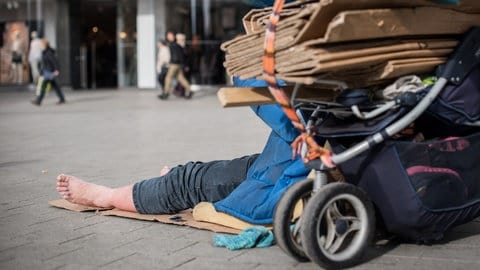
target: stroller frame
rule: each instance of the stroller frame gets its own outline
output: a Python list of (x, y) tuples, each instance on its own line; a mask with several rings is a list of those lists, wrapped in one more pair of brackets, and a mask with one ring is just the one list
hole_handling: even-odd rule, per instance
[[(330, 156), (331, 164), (327, 164), (320, 158), (309, 160), (305, 163), (306, 167), (315, 170), (314, 179), (307, 179), (296, 183), (285, 192), (276, 207), (274, 218), (274, 231), (278, 244), (282, 250), (299, 261), (311, 260), (325, 268), (340, 268), (352, 266), (360, 262), (369, 243), (372, 239), (375, 231), (375, 221), (374, 208), (366, 193), (352, 184), (340, 183), (329, 183), (328, 172), (334, 167), (354, 158), (380, 144), (389, 138), (405, 129), (427, 110), (448, 83), (459, 85), (464, 79), (470, 70), (480, 64), (480, 27), (475, 27), (463, 39), (445, 65), (442, 74), (426, 95), (420, 98), (416, 95), (412, 96), (404, 96), (388, 102), (367, 113), (362, 113), (355, 105), (351, 109), (352, 113), (361, 119), (368, 119), (373, 118), (397, 106), (407, 104), (413, 108), (398, 120), (342, 152)], [(299, 119), (305, 128), (304, 132), (311, 136), (316, 117), (321, 110), (316, 108), (306, 123), (300, 117), (293, 119), (290, 114), (294, 126), (298, 126)], [(280, 90), (275, 82), (269, 88), (276, 100), (285, 108), (285, 94), (278, 96)], [(339, 209), (336, 201), (345, 201), (349, 205), (347, 210), (355, 212), (356, 216), (345, 216)], [(279, 20), (278, 13), (283, 1), (276, 0), (274, 6), (274, 11), (271, 18), (271, 23)], [(319, 78), (318, 82), (337, 85), (340, 89), (347, 89), (346, 83), (339, 81), (326, 81)], [(266, 37), (266, 53), (273, 53), (267, 49), (273, 39), (268, 40), (268, 32), (275, 27), (269, 24)], [(303, 206), (303, 213), (299, 216), (293, 215), (300, 201)], [(293, 105), (300, 84), (296, 84), (290, 101)], [(302, 157), (305, 158), (309, 144), (302, 142)], [(270, 83), (274, 74), (265, 70), (265, 79)], [(353, 236), (347, 235), (353, 231), (358, 232)], [(470, 124), (480, 126), (478, 122)], [(345, 240), (351, 241), (346, 244)]]

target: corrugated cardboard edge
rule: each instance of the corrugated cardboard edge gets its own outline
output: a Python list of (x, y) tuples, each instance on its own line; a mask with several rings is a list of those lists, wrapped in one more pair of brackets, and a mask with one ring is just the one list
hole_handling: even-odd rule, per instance
[(203, 230), (208, 230), (217, 233), (237, 234), (241, 232), (240, 230), (216, 224), (196, 221), (193, 218), (191, 209), (180, 212), (176, 214), (154, 215), (146, 215), (117, 209), (93, 207), (85, 206), (71, 203), (62, 199), (49, 201), (49, 205), (60, 208), (77, 212), (98, 211), (99, 214), (103, 216), (115, 216), (128, 218), (147, 221), (157, 221), (166, 224), (171, 224), (190, 227)]
[(57, 199), (59, 200), (53, 200), (48, 202), (49, 204), (50, 205), (55, 207), (69, 210), (77, 212), (89, 212), (98, 211), (109, 210), (113, 208), (110, 208), (92, 207), (88, 206), (71, 203), (67, 201), (62, 199)]

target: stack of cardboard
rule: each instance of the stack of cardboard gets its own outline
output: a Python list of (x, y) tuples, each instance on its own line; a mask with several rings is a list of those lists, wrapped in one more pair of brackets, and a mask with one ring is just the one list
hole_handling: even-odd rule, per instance
[[(439, 4), (433, 1), (421, 0), (325, 0), (315, 1), (301, 0), (286, 5), (281, 14), (281, 18), (277, 26), (275, 43), (276, 51), (275, 57), (277, 77), (286, 81), (311, 84), (320, 79), (332, 79), (345, 81), (352, 87), (363, 87), (381, 83), (408, 74), (421, 74), (430, 72), (438, 65), (444, 62), (457, 43), (459, 36), (473, 26), (480, 26), (480, 0), (463, 0), (457, 5)], [(271, 8), (251, 10), (244, 18), (243, 22), (246, 34), (222, 44), (222, 48), (226, 53), (225, 66), (229, 74), (245, 78), (262, 77), (262, 60), (265, 31)]]

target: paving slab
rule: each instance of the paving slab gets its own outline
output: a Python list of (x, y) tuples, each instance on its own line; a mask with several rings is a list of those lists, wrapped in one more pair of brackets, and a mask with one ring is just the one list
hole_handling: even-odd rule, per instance
[[(50, 207), (47, 201), (58, 198), (55, 189), (55, 176), (60, 173), (73, 174), (93, 182), (115, 187), (158, 176), (163, 166), (175, 166), (192, 160), (205, 161), (217, 159), (229, 159), (261, 151), (269, 133), (268, 128), (247, 108), (221, 108), (213, 90), (200, 90), (191, 101), (173, 97), (166, 101), (157, 100), (156, 91), (133, 89), (83, 91), (66, 91), (67, 105), (55, 106), (56, 96), (50, 93), (41, 107), (30, 105), (33, 92), (1, 88), (0, 93), (0, 269), (263, 269), (319, 269), (315, 264), (296, 262), (275, 246), (269, 248), (232, 251), (212, 246), (213, 233), (190, 228), (116, 217), (100, 216), (94, 213), (78, 213)], [(442, 243), (429, 246), (393, 242), (383, 246), (372, 247), (368, 251), (368, 259), (355, 269), (480, 269), (480, 224), (478, 220), (454, 229)]]

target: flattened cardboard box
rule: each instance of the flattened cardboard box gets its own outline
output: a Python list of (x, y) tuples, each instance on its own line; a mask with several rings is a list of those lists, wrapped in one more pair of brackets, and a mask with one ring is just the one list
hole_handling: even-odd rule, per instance
[[(468, 13), (480, 13), (480, 1), (476, 0), (463, 0), (458, 4), (453, 4), (436, 3), (432, 1), (424, 0), (356, 0), (354, 4), (351, 0), (331, 0), (309, 1), (304, 0), (291, 3), (285, 6), (286, 10), (295, 9), (299, 9), (310, 2), (310, 5), (318, 6), (309, 21), (297, 37), (297, 42), (301, 42), (307, 40), (319, 38), (324, 36), (328, 24), (339, 12), (347, 10), (361, 10), (368, 9), (391, 8), (433, 7), (443, 8)], [(243, 20), (246, 33), (250, 33), (253, 31), (265, 30), (265, 25), (257, 23), (263, 20), (252, 20), (258, 12), (261, 16), (272, 11), (271, 7), (268, 8), (252, 10), (244, 16)], [(278, 24), (282, 24), (282, 18)]]
[(108, 208), (102, 208), (85, 206), (71, 203), (62, 199), (57, 200), (53, 200), (49, 202), (50, 205), (55, 207), (69, 210), (79, 212), (96, 211), (99, 215), (108, 216), (115, 216), (135, 219), (149, 221), (155, 221), (167, 224), (171, 224), (190, 227), (220, 233), (237, 234), (241, 232), (241, 230), (206, 222), (202, 222), (194, 220), (192, 214), (192, 208), (175, 214), (155, 215), (145, 215), (132, 212)]
[[(327, 31), (323, 37), (308, 41), (298, 46), (293, 50), (284, 50), (282, 45), (277, 47), (277, 57), (289, 55), (288, 59), (296, 59), (295, 50), (301, 50), (302, 46), (312, 49), (308, 49), (313, 59), (317, 50), (321, 51), (322, 47), (314, 48), (330, 42), (337, 42), (383, 38), (388, 37), (421, 37), (427, 35), (451, 35), (465, 33), (472, 25), (480, 25), (480, 14), (466, 14), (447, 9), (442, 9), (434, 7), (422, 7), (424, 8), (406, 9), (385, 9), (354, 11), (346, 11), (341, 13), (330, 22)], [(251, 60), (233, 68), (229, 68), (232, 57), (227, 57), (225, 65), (229, 73), (240, 76), (242, 78), (261, 76), (262, 67), (261, 62), (261, 57), (255, 57)], [(278, 63), (276, 67), (281, 75), (290, 76), (302, 76), (298, 74), (294, 75), (290, 73), (295, 70), (301, 70), (313, 68), (312, 66), (305, 66), (305, 64), (297, 63), (293, 65), (289, 64), (286, 70), (282, 70), (282, 61), (276, 57)], [(258, 53), (262, 52), (261, 46), (257, 46)], [(227, 52), (234, 56), (236, 52)], [(315, 74), (321, 71), (316, 70)]]
[[(217, 96), (223, 108), (230, 107), (275, 104), (275, 100), (266, 87), (223, 87), (217, 92)], [(324, 88), (316, 87), (302, 86), (298, 91), (296, 98), (307, 98), (326, 101), (332, 101), (335, 94), (334, 89), (323, 87)], [(282, 87), (289, 97), (292, 95), (293, 90), (292, 86)]]

